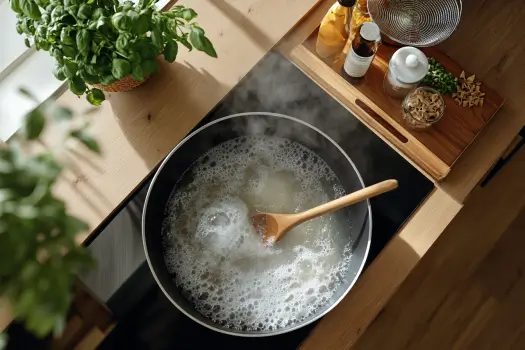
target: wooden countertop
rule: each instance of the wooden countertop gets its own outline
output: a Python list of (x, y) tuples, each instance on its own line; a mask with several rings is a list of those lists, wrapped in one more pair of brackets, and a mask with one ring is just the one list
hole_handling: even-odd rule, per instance
[[(66, 201), (71, 211), (88, 221), (93, 230), (100, 226), (142, 182), (162, 159), (280, 39), (278, 49), (311, 77), (319, 73), (299, 64), (303, 53), (300, 44), (318, 23), (333, 1), (299, 0), (241, 0), (188, 0), (182, 2), (194, 8), (199, 14), (199, 20), (216, 47), (220, 59), (215, 60), (199, 53), (180, 52), (176, 64), (162, 64), (160, 72), (139, 88), (128, 93), (111, 94), (99, 111), (91, 116), (93, 131), (99, 139), (104, 152), (101, 158), (94, 157), (75, 145), (70, 145), (74, 168), (58, 185), (57, 190)], [(441, 182), (363, 275), (346, 298), (330, 313), (326, 316), (303, 346), (308, 349), (331, 348), (349, 348), (372, 321), (462, 207), (463, 201), (516, 134), (520, 124), (519, 118), (497, 116), (457, 163), (445, 181)], [(88, 105), (67, 91), (58, 101), (80, 111)], [(362, 114), (344, 101), (344, 97), (321, 82), (317, 82), (365, 123), (373, 128)], [(11, 320), (9, 313), (0, 307), (0, 330)], [(283, 39), (281, 39), (305, 14), (309, 15)], [(79, 237), (79, 244), (89, 236), (89, 232)]]

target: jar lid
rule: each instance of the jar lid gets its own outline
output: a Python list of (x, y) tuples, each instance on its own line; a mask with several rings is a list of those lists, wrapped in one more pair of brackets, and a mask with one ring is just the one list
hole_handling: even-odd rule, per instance
[(389, 63), (389, 68), (397, 80), (407, 84), (411, 84), (416, 83), (422, 80), (428, 72), (429, 68), (428, 57), (421, 51), (414, 47), (407, 46), (397, 50), (392, 57)]
[(364, 39), (368, 41), (378, 41), (380, 38), (380, 30), (378, 26), (373, 22), (366, 22), (361, 26), (360, 31), (360, 36)]

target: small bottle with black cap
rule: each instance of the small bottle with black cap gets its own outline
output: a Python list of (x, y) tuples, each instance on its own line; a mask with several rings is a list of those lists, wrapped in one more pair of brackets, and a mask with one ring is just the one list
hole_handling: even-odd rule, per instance
[(358, 32), (352, 41), (343, 67), (344, 71), (349, 78), (358, 79), (363, 77), (368, 70), (380, 44), (381, 39), (379, 27), (373, 22), (367, 22), (361, 25)]

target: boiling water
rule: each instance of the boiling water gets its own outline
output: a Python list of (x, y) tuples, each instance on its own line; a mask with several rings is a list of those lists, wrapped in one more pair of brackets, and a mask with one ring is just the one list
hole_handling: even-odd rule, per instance
[(167, 208), (167, 216), (164, 226), (164, 257), (169, 272), (174, 274), (176, 283), (198, 311), (213, 321), (226, 327), (249, 331), (274, 330), (290, 326), (303, 320), (327, 304), (344, 278), (351, 258), (350, 222), (341, 212), (323, 216), (299, 225), (272, 247), (265, 247), (249, 221), (249, 213), (254, 210), (286, 213), (299, 212), (343, 195), (344, 191), (336, 176), (323, 160), (303, 146), (285, 139), (262, 136), (239, 137), (221, 144), (209, 151), (187, 170), (173, 192)]

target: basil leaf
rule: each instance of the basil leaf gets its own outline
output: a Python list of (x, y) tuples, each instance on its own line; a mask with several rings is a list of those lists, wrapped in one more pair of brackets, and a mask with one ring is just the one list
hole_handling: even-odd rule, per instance
[(52, 10), (51, 15), (51, 20), (54, 21), (58, 21), (64, 14), (64, 7), (59, 5)]
[(125, 77), (131, 73), (131, 66), (129, 62), (126, 60), (117, 58), (112, 60), (112, 73), (115, 78), (120, 79), (124, 78)]
[(63, 44), (68, 45), (73, 45), (76, 43), (70, 34), (70, 30), (72, 30), (68, 27), (63, 27), (60, 34), (60, 39)]
[(86, 98), (90, 104), (97, 106), (100, 106), (103, 101), (105, 100), (105, 96), (103, 92), (99, 89), (98, 88), (94, 88), (90, 90), (86, 96)]
[(37, 37), (38, 35), (41, 39), (45, 39), (45, 38), (47, 34), (47, 27), (44, 25), (38, 25), (35, 31)]
[(24, 41), (25, 46), (28, 48), (32, 47), (31, 46), (30, 42), (28, 38), (25, 38)]
[(43, 13), (41, 19), (42, 17), (42, 22), (47, 25), (49, 24), (50, 20), (50, 14), (48, 13)]
[(79, 5), (70, 5), (72, 6), (65, 7), (65, 11), (71, 15), (72, 17), (76, 17), (77, 14), (79, 9)]
[(75, 5), (79, 5), (80, 3), (80, 1), (78, 0), (65, 0), (63, 1), (64, 7), (69, 7)]
[(143, 72), (144, 76), (146, 76), (153, 73), (157, 70), (157, 62), (153, 59), (149, 59), (151, 60), (143, 60), (140, 64), (141, 68)]
[(166, 44), (164, 48), (164, 52), (163, 52), (165, 60), (171, 63), (175, 61), (178, 51), (178, 47), (177, 42), (173, 40), (169, 40)]
[(78, 129), (71, 132), (70, 135), (71, 136), (79, 141), (90, 150), (96, 153), (100, 154), (101, 152), (100, 148), (96, 140), (88, 134), (83, 130), (82, 129)]
[(41, 13), (39, 8), (37, 4), (32, 0), (20, 0), (20, 7), (22, 11), (27, 17), (32, 19), (37, 20), (41, 17)]
[(142, 59), (154, 59), (156, 56), (156, 49), (151, 42), (150, 42), (146, 40), (138, 41), (135, 45), (135, 51), (137, 51), (140, 55)]
[(125, 54), (127, 50), (129, 41), (128, 39), (129, 35), (124, 33), (123, 33), (118, 36), (115, 46), (118, 51)]
[(37, 42), (40, 49), (44, 50), (45, 51), (49, 51), (50, 47), (51, 49), (51, 45), (48, 41), (44, 40), (38, 40)]
[(184, 36), (182, 36), (177, 39), (180, 43), (184, 45), (189, 51), (192, 51), (193, 47), (192, 46), (187, 39), (187, 34)]
[(81, 77), (77, 76), (73, 77), (69, 78), (68, 82), (69, 84), (69, 88), (74, 94), (79, 95), (83, 95), (87, 87), (84, 81)]
[(111, 71), (111, 61), (106, 55), (102, 55), (97, 57), (97, 61), (95, 67), (94, 67), (96, 71), (100, 74), (103, 73), (110, 73)]
[(151, 14), (145, 12), (141, 12), (138, 18), (133, 27), (135, 33), (139, 35), (140, 35), (144, 34), (150, 30), (150, 28)]
[[(84, 67), (84, 69), (88, 74), (97, 76), (98, 74), (98, 73), (95, 68), (92, 64), (86, 64)], [(94, 65), (96, 63), (96, 59), (95, 62), (94, 64), (92, 58), (92, 62)], [(96, 58), (96, 56), (93, 56), (93, 58)]]
[(144, 74), (140, 65), (141, 64), (135, 64), (133, 67), (132, 73), (131, 74), (132, 78), (138, 81), (143, 81), (144, 79)]
[(66, 45), (63, 45), (62, 48), (62, 52), (63, 52), (65, 57), (74, 58), (76, 55), (76, 50), (74, 47)]
[(127, 0), (121, 3), (121, 7), (122, 11), (126, 11), (130, 10), (134, 7), (134, 3), (131, 1)]
[(51, 54), (59, 64), (63, 64), (64, 60), (63, 59), (63, 53), (60, 49), (56, 48), (54, 48)]
[(124, 31), (125, 32), (130, 30), (130, 26), (129, 19), (124, 13), (120, 12), (115, 14), (111, 17), (111, 22), (116, 29), (120, 31)]
[(92, 75), (84, 71), (84, 72), (81, 73), (81, 76), (86, 83), (89, 84), (96, 84), (100, 81), (97, 75)]
[(197, 50), (202, 51), (212, 57), (217, 57), (217, 54), (212, 44), (208, 38), (204, 34), (204, 30), (201, 28), (196, 26), (192, 26), (191, 31), (190, 29), (189, 39), (191, 43)]
[(117, 81), (118, 79), (116, 78), (111, 74), (107, 75), (106, 75), (102, 77), (101, 77), (100, 81), (102, 85), (106, 86), (111, 84)]
[(91, 18), (94, 20), (96, 20), (103, 16), (106, 17), (107, 17), (107, 11), (103, 8), (97, 7), (93, 12)]
[(138, 19), (139, 18), (139, 14), (135, 11), (133, 10), (129, 10), (126, 14), (130, 27), (132, 28), (135, 26)]
[(90, 32), (86, 29), (81, 29), (83, 30), (78, 31), (76, 37), (76, 43), (78, 50), (82, 55), (86, 56), (89, 52), (91, 41), (91, 36)]
[(190, 8), (185, 8), (181, 13), (183, 19), (187, 21), (190, 21), (197, 17), (197, 14), (194, 10)]
[(35, 2), (38, 6), (42, 8), (46, 8), (49, 5), (50, 1), (51, 0), (35, 0)]
[(159, 50), (163, 48), (162, 34), (162, 30), (160, 29), (158, 25), (155, 25), (151, 33), (150, 37), (151, 41), (155, 47)]
[(97, 21), (92, 21), (88, 23), (88, 27), (86, 27), (90, 30), (92, 30), (92, 31), (97, 29)]
[(64, 62), (64, 73), (66, 77), (71, 78), (76, 75), (76, 74), (78, 70), (78, 66), (76, 62), (70, 61), (68, 60)]
[(90, 6), (86, 4), (82, 4), (79, 9), (76, 17), (82, 20), (86, 20), (90, 18), (91, 18), (92, 12), (91, 6)]
[(21, 28), (25, 34), (32, 35), (33, 33), (33, 29), (31, 24), (31, 20), (27, 18), (24, 18), (20, 24)]
[(18, 14), (22, 14), (23, 12), (20, 5), (20, 0), (10, 0), (10, 6), (13, 11)]
[(45, 117), (40, 109), (36, 108), (29, 113), (26, 117), (24, 123), (24, 132), (28, 140), (34, 140), (38, 138), (42, 132), (45, 126), (45, 121), (46, 123)]

